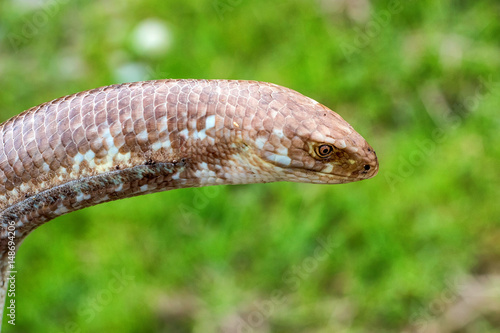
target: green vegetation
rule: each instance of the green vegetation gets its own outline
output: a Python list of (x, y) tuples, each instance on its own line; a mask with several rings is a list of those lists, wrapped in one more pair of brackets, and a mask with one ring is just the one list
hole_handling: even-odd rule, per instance
[[(178, 190), (105, 204), (66, 215), (36, 230), (22, 245), (17, 258), (16, 326), (3, 323), (4, 332), (414, 332), (423, 332), (440, 321), (450, 308), (463, 299), (464, 279), (477, 279), (498, 275), (500, 258), (500, 172), (500, 128), (499, 105), (500, 34), (499, 5), (496, 1), (385, 1), (381, 2), (330, 0), (273, 2), (260, 0), (112, 1), (52, 0), (42, 2), (5, 0), (0, 6), (0, 116), (3, 121), (27, 108), (66, 94), (122, 81), (164, 78), (224, 78), (268, 81), (290, 87), (325, 104), (343, 116), (371, 143), (379, 155), (380, 173), (372, 180), (336, 186), (283, 183)], [(460, 327), (441, 326), (440, 332), (493, 332), (500, 324), (500, 313), (485, 310)], [(169, 31), (162, 49), (145, 47), (138, 29), (149, 18), (166, 25)], [(499, 304), (498, 293), (488, 299)]]

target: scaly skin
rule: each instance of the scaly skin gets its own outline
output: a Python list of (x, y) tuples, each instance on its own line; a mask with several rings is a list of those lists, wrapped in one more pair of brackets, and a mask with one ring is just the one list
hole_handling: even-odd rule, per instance
[(223, 184), (241, 184), (286, 181), (324, 184), (345, 183), (374, 177), (378, 170), (378, 162), (374, 151), (358, 133), (337, 114), (321, 104), (290, 89), (273, 84), (253, 81), (201, 80), (159, 80), (109, 86), (83, 92), (57, 99), (30, 109), (0, 125), (0, 249), (2, 274), (0, 302), (4, 301), (8, 274), (8, 250), (15, 251), (23, 239), (36, 227), (56, 217), (82, 208), (117, 199), (172, 189)]

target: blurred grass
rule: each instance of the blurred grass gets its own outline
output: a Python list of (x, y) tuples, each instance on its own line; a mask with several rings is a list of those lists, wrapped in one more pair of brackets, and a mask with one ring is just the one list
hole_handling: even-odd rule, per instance
[[(500, 274), (499, 185), (500, 138), (499, 103), (500, 32), (499, 5), (496, 1), (350, 1), (336, 0), (271, 2), (262, 0), (168, 1), (8, 1), (0, 3), (0, 116), (3, 121), (25, 109), (63, 95), (121, 81), (167, 78), (217, 78), (266, 80), (298, 90), (337, 111), (367, 139), (379, 154), (380, 174), (372, 180), (339, 186), (325, 186), (285, 183), (178, 190), (105, 204), (64, 216), (38, 229), (25, 241), (17, 257), (17, 326), (2, 325), (7, 332), (400, 332), (418, 323), (417, 332), (441, 316), (451, 301), (438, 308), (432, 305), (446, 293), (458, 296), (458, 276)], [(171, 44), (160, 52), (149, 52), (133, 37), (141, 23), (150, 18), (164, 23), (170, 33)], [(481, 315), (459, 332), (494, 332), (498, 327), (499, 313)]]

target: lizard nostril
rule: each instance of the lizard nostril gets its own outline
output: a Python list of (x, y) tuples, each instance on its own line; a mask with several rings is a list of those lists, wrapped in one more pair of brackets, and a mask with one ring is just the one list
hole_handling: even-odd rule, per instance
[(371, 166), (367, 164), (368, 165), (364, 165), (364, 169), (367, 171), (370, 170)]

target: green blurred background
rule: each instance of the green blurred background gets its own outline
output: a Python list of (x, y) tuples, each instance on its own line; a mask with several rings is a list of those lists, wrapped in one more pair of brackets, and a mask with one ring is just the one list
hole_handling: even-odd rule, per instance
[(3, 323), (4, 332), (324, 332), (500, 332), (500, 197), (498, 168), (500, 159), (500, 72), (500, 4), (496, 1), (418, 1), (318, 0), (314, 1), (214, 0), (164, 1), (2, 0), (0, 7), (0, 116), (2, 121), (32, 106), (68, 94), (113, 83), (164, 78), (218, 78), (268, 81), (290, 87), (325, 104), (343, 116), (372, 144), (379, 156), (380, 173), (372, 180), (337, 186), (279, 183), (177, 190), (105, 204), (66, 215), (36, 230), (22, 245), (17, 257), (16, 326)]

